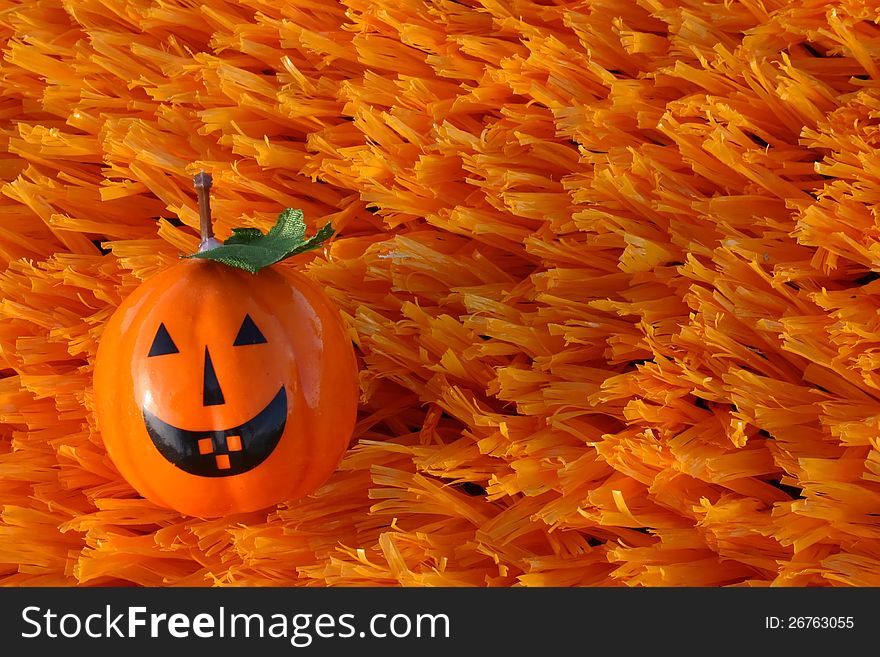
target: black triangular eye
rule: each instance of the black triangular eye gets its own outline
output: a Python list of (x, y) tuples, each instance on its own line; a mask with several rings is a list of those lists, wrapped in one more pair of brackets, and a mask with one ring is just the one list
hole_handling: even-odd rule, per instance
[(233, 346), (241, 346), (267, 343), (266, 339), (249, 315), (246, 314)]
[(179, 353), (178, 349), (167, 330), (164, 323), (160, 323), (159, 327), (148, 354), (148, 357)]

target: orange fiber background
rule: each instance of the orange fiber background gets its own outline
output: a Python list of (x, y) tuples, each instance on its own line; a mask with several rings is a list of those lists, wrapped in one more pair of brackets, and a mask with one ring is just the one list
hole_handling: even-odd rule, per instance
[[(0, 179), (0, 585), (272, 586), (880, 586), (880, 47), (880, 9), (856, 0), (582, 0), (344, 0), (208, 0), (0, 0)], [(282, 263), (317, 280), (338, 304), (358, 349), (361, 397), (356, 433), (338, 472), (312, 496), (257, 513), (204, 521), (158, 508), (138, 497), (108, 460), (93, 414), (92, 367), (107, 317), (135, 286), (197, 247), (198, 218), (191, 176), (201, 168), (213, 174), (216, 233), (224, 239), (236, 225), (267, 229), (284, 206), (303, 209), (310, 231), (330, 220), (338, 231), (325, 248)]]

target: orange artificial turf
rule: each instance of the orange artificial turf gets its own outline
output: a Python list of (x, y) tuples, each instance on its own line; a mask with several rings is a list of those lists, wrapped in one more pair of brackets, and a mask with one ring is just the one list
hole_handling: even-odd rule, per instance
[[(5, 585), (745, 586), (880, 586), (880, 222), (880, 10), (854, 0), (784, 0), (398, 1), (0, 0), (0, 179), (0, 584)], [(311, 497), (257, 513), (202, 522), (140, 500), (107, 459), (92, 413), (91, 369), (103, 326), (117, 304), (140, 282), (197, 247), (198, 218), (190, 176), (201, 168), (213, 174), (215, 229), (222, 239), (235, 226), (268, 227), (282, 207), (302, 208), (311, 229), (331, 220), (338, 232), (325, 249), (287, 262), (320, 282), (340, 307), (359, 350), (362, 400), (352, 446), (335, 476)]]

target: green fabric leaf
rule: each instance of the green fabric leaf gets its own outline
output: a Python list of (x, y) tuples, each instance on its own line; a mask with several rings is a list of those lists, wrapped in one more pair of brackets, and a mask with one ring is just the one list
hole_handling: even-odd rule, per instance
[(233, 234), (224, 243), (228, 245), (237, 244), (245, 244), (263, 237), (263, 232), (256, 228), (233, 228)]
[(232, 235), (220, 246), (203, 252), (192, 254), (186, 257), (209, 259), (253, 273), (294, 255), (317, 248), (334, 234), (334, 229), (329, 222), (309, 238), (305, 237), (306, 226), (301, 210), (288, 208), (279, 214), (276, 224), (265, 235), (258, 228), (235, 228)]

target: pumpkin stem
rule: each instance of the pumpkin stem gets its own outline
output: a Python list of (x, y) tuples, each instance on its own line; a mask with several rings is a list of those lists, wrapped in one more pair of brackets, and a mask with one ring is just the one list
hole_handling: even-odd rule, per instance
[(220, 242), (214, 237), (211, 218), (210, 197), (210, 189), (212, 185), (212, 179), (211, 175), (203, 171), (201, 171), (193, 177), (193, 183), (197, 193), (200, 218), (200, 228), (201, 240), (199, 248), (199, 253), (204, 252), (220, 246)]

